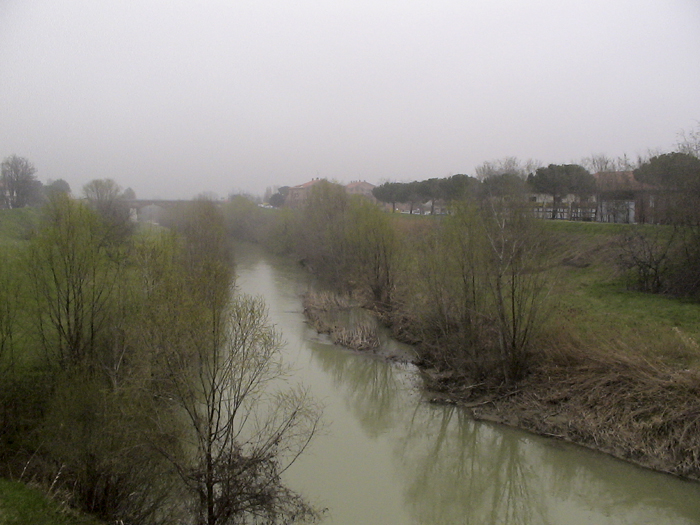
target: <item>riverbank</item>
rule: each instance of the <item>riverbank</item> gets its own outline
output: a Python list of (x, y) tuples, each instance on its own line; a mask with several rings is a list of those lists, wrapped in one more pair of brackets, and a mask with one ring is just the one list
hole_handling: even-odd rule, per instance
[(550, 360), (535, 367), (527, 377), (510, 388), (480, 391), (474, 396), (469, 385), (456, 382), (448, 385), (431, 371), (424, 371), (426, 388), (433, 401), (458, 404), (478, 420), (485, 420), (527, 430), (540, 435), (578, 444), (651, 469), (694, 480), (700, 480), (700, 465), (697, 458), (700, 447), (700, 375), (697, 371), (673, 370), (647, 362), (631, 360), (623, 356), (596, 355), (585, 359), (555, 362)]
[[(700, 480), (700, 374), (699, 370), (670, 365), (667, 360), (645, 356), (609, 344), (599, 347), (587, 346), (585, 352), (571, 346), (555, 350), (552, 341), (530, 356), (530, 372), (521, 380), (511, 386), (477, 383), (455, 370), (439, 369), (418, 358), (415, 363), (421, 371), (426, 394), (432, 402), (454, 404), (466, 410), (473, 418), (506, 425), (590, 448), (647, 468), (694, 480)], [(350, 304), (347, 298), (332, 298), (327, 294), (304, 296), (304, 312), (317, 331), (330, 334), (354, 331), (347, 328), (338, 328), (333, 311), (347, 310)], [(373, 345), (355, 344), (334, 337), (335, 343), (360, 351), (371, 351), (388, 360), (402, 360), (406, 357), (384, 354)], [(420, 357), (421, 344), (404, 330), (398, 333), (416, 345)]]

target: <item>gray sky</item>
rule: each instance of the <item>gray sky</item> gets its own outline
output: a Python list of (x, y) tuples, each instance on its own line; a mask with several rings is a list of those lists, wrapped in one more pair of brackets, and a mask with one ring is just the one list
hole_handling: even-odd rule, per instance
[(189, 198), (205, 190), (224, 196), (237, 189), (262, 195), (268, 185), (296, 185), (318, 176), (341, 181), (417, 180), (473, 172), (483, 162), (509, 156), (538, 159), (545, 164), (571, 162), (596, 153), (637, 155), (651, 148), (672, 149), (679, 131), (695, 127), (700, 119), (700, 0), (434, 0), (430, 1), (336, 0), (315, 1), (247, 0), (212, 1), (156, 0), (0, 0), (0, 158), (15, 153), (33, 161), (41, 180), (64, 178), (76, 194), (91, 179), (108, 177), (136, 191), (138, 197)]

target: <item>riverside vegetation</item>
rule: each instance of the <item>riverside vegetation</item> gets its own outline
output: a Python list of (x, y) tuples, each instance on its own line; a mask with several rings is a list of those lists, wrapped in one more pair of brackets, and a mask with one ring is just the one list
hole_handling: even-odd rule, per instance
[[(301, 454), (315, 433), (321, 410), (302, 388), (289, 387), (282, 379), (286, 372), (280, 360), (281, 339), (269, 322), (262, 301), (235, 293), (230, 245), (221, 211), (209, 201), (196, 201), (171, 211), (166, 227), (134, 227), (118, 201), (95, 206), (57, 193), (40, 209), (0, 210), (0, 472), (3, 477), (37, 486), (60, 505), (77, 508), (108, 522), (150, 524), (290, 523), (316, 519), (318, 512), (280, 482), (281, 473)], [(45, 515), (41, 500), (28, 495), (12, 483), (1, 481), (0, 521), (13, 516)], [(72, 518), (59, 515), (45, 523), (72, 523)]]
[[(320, 181), (302, 209), (265, 210), (240, 196), (220, 206), (201, 200), (174, 210), (161, 227), (134, 228), (114, 201), (93, 207), (56, 193), (41, 212), (28, 208), (0, 211), (0, 373), (0, 466), (5, 477), (35, 484), (59, 501), (123, 523), (167, 523), (180, 518), (199, 523), (289, 522), (316, 519), (317, 512), (280, 482), (280, 475), (304, 449), (318, 425), (319, 410), (303, 390), (270, 391), (283, 372), (277, 359), (280, 338), (266, 321), (264, 305), (253, 299), (232, 294), (230, 236), (259, 243), (300, 260), (331, 292), (305, 298), (311, 321), (342, 344), (372, 350), (377, 343), (370, 324), (351, 331), (326, 324), (328, 311), (358, 306), (373, 312), (399, 339), (415, 344), (428, 389), (434, 401), (458, 403), (478, 416), (580, 443), (659, 470), (699, 479), (700, 402), (697, 231), (691, 223), (672, 226), (636, 226), (535, 220), (522, 198), (509, 194), (455, 201), (448, 216), (406, 216), (384, 212), (364, 198), (350, 198), (340, 186)], [(228, 385), (248, 386), (230, 392)]]
[[(689, 478), (700, 479), (700, 313), (698, 279), (700, 235), (693, 222), (664, 226), (562, 222), (533, 219), (527, 203), (516, 195), (466, 198), (453, 204), (449, 216), (418, 216), (387, 213), (363, 198), (349, 198), (340, 186), (322, 181), (315, 185), (302, 209), (263, 210), (239, 196), (228, 205), (226, 215), (238, 237), (263, 243), (272, 250), (292, 255), (317, 275), (337, 298), (324, 294), (306, 299), (305, 308), (317, 329), (334, 333), (335, 327), (321, 324), (327, 309), (355, 304), (374, 311), (399, 339), (416, 345), (427, 388), (435, 401), (459, 403), (477, 417), (497, 421), (598, 449), (635, 463)], [(365, 346), (366, 334), (349, 342), (357, 347)]]

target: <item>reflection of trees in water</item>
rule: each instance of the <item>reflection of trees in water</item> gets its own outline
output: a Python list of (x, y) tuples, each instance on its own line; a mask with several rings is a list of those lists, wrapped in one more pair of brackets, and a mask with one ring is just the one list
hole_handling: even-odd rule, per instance
[(594, 507), (597, 514), (614, 517), (614, 523), (633, 525), (642, 521), (646, 523), (700, 523), (700, 500), (698, 496), (700, 487), (695, 482), (684, 482), (670, 476), (635, 467), (600, 453), (595, 453), (570, 444), (555, 442), (543, 442), (543, 446), (538, 447), (537, 463), (542, 466), (545, 482), (553, 497), (560, 501), (571, 501), (578, 507)]
[(662, 475), (641, 470), (610, 458), (555, 442), (550, 442), (512, 430), (475, 422), (460, 408), (449, 406), (431, 406), (423, 404), (415, 407), (399, 432), (402, 437), (396, 445), (395, 456), (403, 467), (407, 481), (405, 497), (417, 524), (482, 524), (501, 523), (529, 525), (596, 522), (633, 525), (639, 523), (690, 524), (699, 522), (700, 512), (697, 484), (687, 483)]
[(324, 371), (331, 376), (336, 386), (343, 386), (346, 403), (363, 428), (371, 437), (375, 437), (397, 426), (397, 421), (408, 408), (399, 393), (402, 386), (400, 380), (397, 376), (397, 369), (378, 359), (354, 354), (332, 346), (319, 344), (312, 346), (314, 359)]
[(406, 473), (405, 498), (417, 522), (422, 524), (493, 523), (532, 524), (543, 523), (541, 507), (534, 494), (541, 485), (536, 478), (526, 475), (522, 448), (517, 438), (492, 431), (489, 427), (475, 423), (463, 411), (451, 406), (443, 407), (429, 406), (401, 392), (407, 386), (401, 381), (402, 371), (380, 360), (354, 354), (326, 345), (313, 345), (313, 356), (322, 369), (332, 377), (335, 384), (343, 387), (348, 405), (368, 434), (374, 436), (393, 430), (399, 437), (395, 453)]
[(545, 523), (541, 483), (535, 471), (527, 463), (521, 440), (511, 435), (493, 431), (490, 427), (473, 422), (463, 411), (454, 407), (427, 407), (417, 406), (396, 449), (396, 454), (406, 468), (409, 481), (405, 493), (407, 502), (412, 508), (416, 522), (422, 524), (492, 523), (529, 524)]
[(481, 524), (502, 523), (524, 525), (558, 524), (567, 519), (572, 523), (585, 523), (590, 516), (602, 523), (634, 524), (652, 519), (657, 523), (696, 523), (700, 514), (700, 501), (694, 506), (688, 502), (697, 497), (698, 485), (688, 484), (688, 491), (678, 490), (678, 479), (667, 486), (655, 485), (652, 472), (640, 473), (636, 483), (630, 486), (632, 466), (558, 443), (542, 440), (511, 430), (473, 421), (465, 411), (453, 406), (437, 406), (420, 402), (419, 397), (408, 395), (405, 371), (381, 360), (342, 350), (332, 344), (311, 344), (314, 359), (344, 393), (346, 403), (367, 434), (373, 437), (389, 432), (396, 437), (395, 459), (405, 481), (404, 498), (417, 524)]
[[(698, 485), (688, 484), (687, 491), (679, 490), (678, 479), (667, 486), (655, 485), (649, 472), (640, 473), (636, 483), (630, 487), (630, 473), (634, 474), (634, 468), (604, 456), (598, 457), (557, 442), (546, 441), (511, 430), (473, 421), (465, 411), (453, 406), (430, 405), (419, 401), (419, 396), (409, 396), (405, 371), (378, 359), (345, 351), (330, 344), (311, 344), (314, 359), (344, 393), (346, 403), (367, 434), (373, 437), (390, 432), (396, 437), (395, 459), (405, 481), (404, 496), (416, 524), (480, 524), (503, 523), (525, 525), (559, 524), (564, 519), (571, 519), (571, 523), (583, 523), (592, 516), (603, 523), (634, 524), (652, 519), (659, 523), (696, 523), (700, 514), (700, 501), (694, 506), (687, 502), (697, 498)], [(560, 513), (578, 512), (578, 518)]]

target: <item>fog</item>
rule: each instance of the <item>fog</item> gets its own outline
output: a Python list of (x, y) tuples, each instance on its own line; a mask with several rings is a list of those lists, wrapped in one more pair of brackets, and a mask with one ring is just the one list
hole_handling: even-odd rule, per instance
[(695, 127), (700, 115), (700, 3), (695, 0), (594, 0), (583, 2), (498, 0), (285, 2), (276, 0), (227, 1), (3, 0), (0, 4), (0, 157), (17, 154), (31, 159), (41, 180), (65, 178), (75, 193), (90, 179), (110, 177), (142, 198), (189, 198), (201, 192), (263, 194), (267, 186), (296, 185), (318, 176), (343, 182), (362, 179), (376, 184), (385, 180), (406, 181), (474, 172), (475, 165), (510, 155), (550, 163), (575, 162), (590, 154), (637, 155), (651, 149), (671, 150), (681, 130)]

